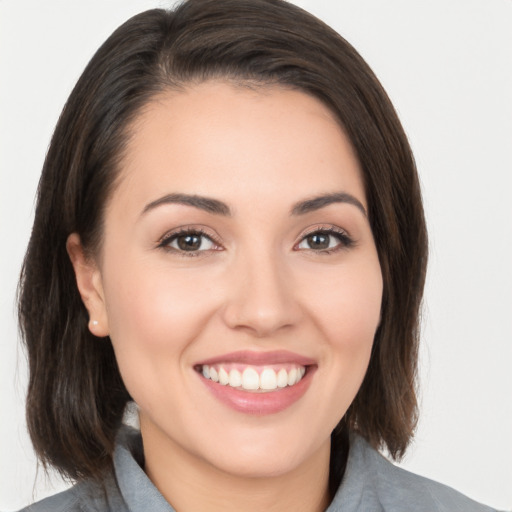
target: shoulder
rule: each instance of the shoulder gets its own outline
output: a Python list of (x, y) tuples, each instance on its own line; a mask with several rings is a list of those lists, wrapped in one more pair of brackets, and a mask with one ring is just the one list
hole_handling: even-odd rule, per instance
[[(126, 497), (141, 501), (148, 495), (148, 489), (151, 485), (141, 467), (143, 460), (143, 450), (140, 432), (127, 426), (121, 426), (117, 436), (114, 457), (114, 470), (105, 472), (103, 479), (99, 482), (92, 479), (84, 479), (65, 491), (40, 501), (21, 510), (19, 512), (128, 512), (130, 508), (125, 499)], [(138, 492), (144, 496), (133, 498), (133, 494)]]
[(400, 468), (391, 463), (375, 450), (376, 465), (380, 468), (377, 485), (380, 492), (380, 496), (385, 510), (392, 510), (399, 503), (405, 510), (409, 506), (414, 505), (414, 510), (418, 510), (445, 512), (492, 512), (493, 509), (476, 502), (450, 487)]
[[(491, 508), (480, 504), (449, 487), (439, 483), (412, 473), (396, 466), (389, 461), (359, 436), (354, 436), (351, 441), (349, 457), (344, 478), (333, 503), (338, 502), (339, 510), (374, 510), (384, 512), (408, 512), (412, 509), (416, 512), (496, 512)], [(350, 502), (354, 505), (351, 509)], [(333, 512), (338, 509), (332, 508)]]
[(80, 492), (77, 485), (67, 490), (28, 506), (18, 512), (84, 512), (84, 508), (80, 503)]
[(103, 512), (110, 511), (121, 512), (128, 511), (122, 499), (117, 490), (117, 486), (113, 483), (111, 478), (107, 478), (103, 486), (89, 480), (86, 480), (78, 483), (69, 489), (50, 497), (44, 499), (26, 507), (18, 512)]

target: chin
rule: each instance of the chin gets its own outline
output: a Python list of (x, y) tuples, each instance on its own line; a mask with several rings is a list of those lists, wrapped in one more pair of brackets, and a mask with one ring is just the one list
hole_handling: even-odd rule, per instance
[[(283, 476), (299, 469), (302, 465), (307, 463), (320, 452), (330, 452), (330, 435), (318, 446), (314, 443), (308, 443), (306, 437), (302, 435), (295, 439), (289, 435), (282, 435), (269, 429), (267, 438), (260, 432), (253, 436), (248, 435), (248, 439), (235, 440), (231, 436), (231, 442), (216, 445), (213, 453), (209, 450), (209, 463), (221, 471), (235, 476), (247, 478), (267, 478)], [(296, 434), (301, 434), (301, 428), (296, 428)]]
[(287, 454), (265, 453), (259, 453), (256, 457), (236, 456), (230, 456), (215, 463), (215, 467), (219, 470), (230, 475), (242, 478), (253, 479), (276, 478), (291, 473), (301, 465), (301, 458), (296, 456), (292, 458)]

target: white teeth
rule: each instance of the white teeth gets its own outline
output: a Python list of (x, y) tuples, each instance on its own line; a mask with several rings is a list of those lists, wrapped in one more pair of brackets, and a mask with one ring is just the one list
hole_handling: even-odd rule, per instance
[(236, 369), (232, 369), (229, 374), (229, 385), (232, 387), (240, 387), (242, 384), (242, 377), (241, 373), (237, 370)]
[(255, 390), (259, 389), (260, 385), (260, 379), (258, 374), (256, 370), (252, 368), (247, 368), (243, 371), (242, 378), (242, 387), (247, 390)]
[(219, 370), (218, 374), (219, 378), (219, 383), (223, 385), (227, 385), (229, 382), (229, 376), (225, 369), (221, 367)]
[(224, 367), (224, 365), (216, 365), (216, 367), (207, 365), (202, 365), (201, 371), (204, 378), (235, 388), (253, 391), (259, 390), (268, 391), (295, 385), (302, 379), (306, 372), (306, 368), (302, 366), (293, 366), (288, 370), (285, 368), (276, 369), (267, 367), (263, 368), (259, 374), (255, 367), (248, 366), (242, 372), (236, 368), (229, 369), (229, 364)]
[(277, 377), (275, 371), (267, 368), (263, 370), (260, 376), (260, 388), (266, 390), (272, 390), (277, 388)]
[(277, 387), (282, 388), (287, 386), (288, 384), (288, 375), (285, 369), (283, 368), (278, 372), (277, 377)]

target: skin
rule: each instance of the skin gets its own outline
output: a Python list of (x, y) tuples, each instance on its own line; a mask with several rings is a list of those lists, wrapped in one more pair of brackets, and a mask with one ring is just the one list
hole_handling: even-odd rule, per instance
[[(77, 275), (78, 287), (91, 318), (90, 329), (97, 336), (110, 336), (125, 384), (138, 405), (146, 459), (145, 471), (164, 496), (178, 511), (287, 510), (321, 511), (328, 505), (329, 435), (354, 399), (366, 371), (380, 315), (382, 291), (381, 269), (366, 213), (367, 206), (360, 168), (351, 146), (333, 115), (321, 102), (301, 92), (275, 87), (250, 88), (219, 82), (206, 82), (182, 92), (167, 92), (151, 102), (134, 123), (117, 187), (107, 205), (102, 252), (93, 259), (86, 259), (77, 234), (70, 235), (67, 247)], [(208, 391), (194, 367), (199, 361), (240, 350), (259, 352), (285, 350), (313, 359), (317, 367), (306, 393), (283, 411), (264, 415), (244, 414), (223, 404)], [(160, 247), (161, 238), (180, 227), (202, 228), (214, 242), (205, 239), (194, 257), (176, 249)], [(225, 202), (232, 216), (214, 214), (189, 205), (163, 203), (143, 213), (147, 206), (165, 195), (180, 193), (199, 195)], [(349, 194), (362, 205), (338, 201), (301, 215), (289, 214), (296, 202), (335, 192)], [(311, 245), (307, 233), (333, 227), (350, 237), (352, 245), (327, 234), (331, 253)]]

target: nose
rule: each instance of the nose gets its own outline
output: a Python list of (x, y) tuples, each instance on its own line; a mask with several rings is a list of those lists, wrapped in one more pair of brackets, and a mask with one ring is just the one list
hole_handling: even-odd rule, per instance
[(301, 310), (297, 297), (295, 284), (290, 272), (286, 265), (278, 255), (262, 251), (255, 251), (251, 254), (241, 254), (236, 263), (231, 270), (230, 284), (227, 298), (223, 313), (224, 321), (230, 328), (245, 331), (255, 337), (262, 338), (273, 335), (278, 331), (292, 327), (297, 324), (301, 316)]

